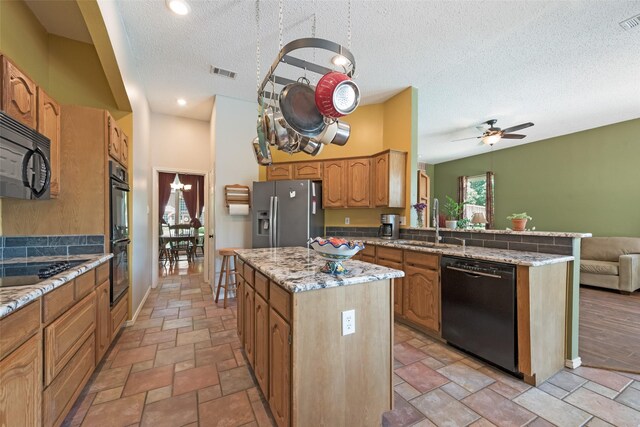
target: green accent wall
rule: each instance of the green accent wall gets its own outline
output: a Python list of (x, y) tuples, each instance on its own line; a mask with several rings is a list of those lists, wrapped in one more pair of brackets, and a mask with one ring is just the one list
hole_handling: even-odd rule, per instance
[(503, 229), (511, 225), (505, 217), (514, 212), (526, 212), (534, 218), (527, 226), (535, 226), (537, 231), (564, 231), (591, 232), (595, 236), (640, 236), (640, 119), (627, 121), (501, 150), (435, 165), (435, 196), (444, 201), (446, 194), (455, 198), (457, 193), (457, 177), (477, 175), (492, 170), (495, 174), (495, 210), (496, 228)]

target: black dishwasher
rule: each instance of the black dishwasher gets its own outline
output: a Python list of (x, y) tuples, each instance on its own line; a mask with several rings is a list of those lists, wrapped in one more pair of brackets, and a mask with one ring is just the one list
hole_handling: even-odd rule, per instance
[(478, 356), (513, 373), (518, 375), (517, 362), (516, 285), (515, 265), (498, 263), (463, 258), (441, 257), (442, 319), (442, 337), (453, 345)]

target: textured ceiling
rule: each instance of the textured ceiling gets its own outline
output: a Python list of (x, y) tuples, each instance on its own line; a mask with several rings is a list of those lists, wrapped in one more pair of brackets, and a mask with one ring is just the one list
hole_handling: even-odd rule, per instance
[[(474, 125), (495, 117), (502, 128), (532, 120), (536, 126), (525, 130), (528, 137), (520, 141), (502, 141), (492, 149), (498, 149), (640, 117), (640, 29), (625, 31), (618, 25), (620, 21), (640, 13), (640, 1), (607, 0), (571, 1), (375, 1), (353, 0), (351, 5), (352, 27), (352, 49), (357, 63), (356, 80), (363, 94), (363, 103), (381, 102), (408, 86), (417, 86), (419, 95), (419, 150), (422, 160), (434, 163), (486, 152), (490, 149), (474, 140), (451, 143), (455, 139), (479, 134)], [(252, 101), (256, 95), (256, 30), (254, 1), (190, 1), (191, 14), (179, 17), (169, 11), (162, 0), (117, 0), (147, 93), (152, 111), (204, 120), (210, 119), (213, 97), (217, 94)], [(311, 35), (314, 10), (316, 15), (316, 36), (347, 45), (348, 1), (301, 1), (285, 0), (284, 5), (284, 42)], [(262, 57), (262, 78), (278, 51), (278, 0), (261, 0), (260, 42)], [(237, 80), (230, 80), (209, 74), (210, 64), (238, 72)], [(188, 106), (180, 108), (175, 103), (178, 97), (187, 98)]]
[(76, 1), (64, 0), (25, 0), (26, 3), (40, 22), (49, 33), (79, 41), (92, 44), (92, 40)]

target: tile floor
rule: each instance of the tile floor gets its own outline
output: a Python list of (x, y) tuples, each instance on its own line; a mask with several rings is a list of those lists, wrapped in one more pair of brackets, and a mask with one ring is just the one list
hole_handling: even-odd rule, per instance
[[(114, 342), (105, 359), (98, 368), (65, 421), (65, 426), (274, 426), (267, 406), (246, 364), (236, 333), (236, 308), (233, 299), (227, 309), (213, 302), (211, 289), (202, 281), (201, 269), (179, 269), (161, 279), (158, 288), (152, 291), (135, 324), (126, 328)], [(640, 376), (588, 368), (562, 371), (538, 388), (533, 388), (454, 349), (400, 324), (395, 325), (395, 409), (383, 415), (382, 426), (557, 426), (640, 426)]]

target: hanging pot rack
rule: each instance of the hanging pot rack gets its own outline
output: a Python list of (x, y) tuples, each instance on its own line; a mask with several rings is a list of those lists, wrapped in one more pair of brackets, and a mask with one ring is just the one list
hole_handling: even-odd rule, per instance
[(280, 94), (270, 92), (265, 90), (268, 84), (284, 86), (297, 81), (276, 74), (278, 67), (282, 64), (304, 70), (306, 72), (316, 73), (322, 76), (334, 70), (328, 67), (295, 57), (289, 54), (297, 50), (311, 48), (325, 50), (343, 56), (348, 62), (344, 66), (344, 71), (351, 79), (354, 76), (356, 67), (354, 56), (349, 49), (337, 43), (324, 39), (310, 37), (312, 38), (303, 38), (294, 40), (283, 46), (262, 82), (258, 91), (258, 103), (262, 104), (265, 99), (278, 100)]

